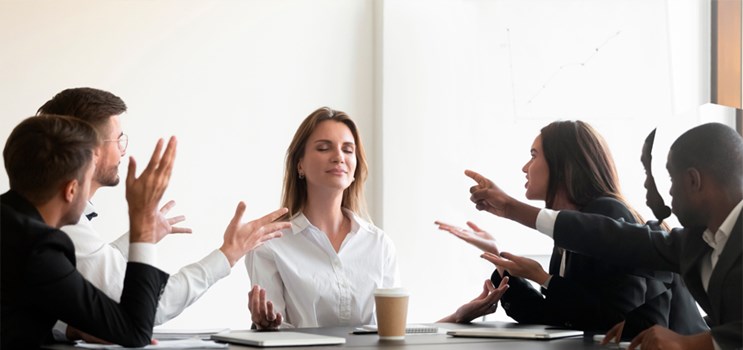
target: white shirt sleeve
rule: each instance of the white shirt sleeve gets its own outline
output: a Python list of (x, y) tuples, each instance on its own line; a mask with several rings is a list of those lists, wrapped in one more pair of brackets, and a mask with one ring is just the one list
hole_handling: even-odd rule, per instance
[(197, 300), (216, 282), (230, 274), (231, 267), (227, 258), (219, 249), (217, 249), (198, 262), (183, 267), (177, 273), (170, 276), (164, 290), (158, 305), (155, 320), (156, 325), (162, 324), (176, 317)]
[[(151, 265), (156, 267), (156, 246), (151, 243), (134, 243), (130, 245), (128, 232), (110, 244), (104, 241), (85, 216), (82, 216), (77, 225), (63, 226), (62, 231), (68, 234), (74, 244), (78, 271), (95, 286), (116, 302), (120, 301), (126, 269), (127, 260)], [(231, 268), (227, 259), (221, 251), (216, 250), (198, 262), (184, 267), (169, 278), (164, 291), (159, 301), (155, 321), (157, 326), (177, 316), (187, 307), (193, 303), (217, 281), (230, 274)]]
[(120, 251), (101, 239), (100, 235), (96, 232), (87, 218), (83, 215), (77, 224), (62, 227), (61, 230), (67, 234), (74, 244), (77, 270), (96, 287), (102, 291), (110, 298), (119, 303), (123, 287), (123, 282), (126, 269), (127, 259)]
[(127, 257), (128, 257), (129, 244), (130, 238), (129, 231), (125, 233), (117, 239), (109, 244), (112, 246), (120, 252), (122, 256)]
[(55, 341), (60, 342), (65, 342), (69, 341), (66, 336), (67, 325), (66, 323), (61, 321), (57, 321), (54, 326), (52, 330), (53, 337)]
[(157, 258), (155, 243), (139, 242), (137, 243), (130, 243), (129, 256), (129, 262), (135, 262), (145, 264), (155, 267), (157, 266)]
[(557, 217), (560, 211), (555, 211), (550, 209), (541, 209), (537, 217), (536, 224), (536, 229), (540, 232), (552, 238), (554, 235), (554, 228)]
[(288, 316), (286, 309), (286, 301), (284, 298), (284, 286), (276, 264), (273, 251), (265, 244), (245, 255), (245, 264), (252, 286), (258, 285), (262, 288), (266, 290), (266, 299), (271, 301), (274, 306), (274, 311), (281, 314), (283, 318), (283, 322), (280, 328), (294, 328)]

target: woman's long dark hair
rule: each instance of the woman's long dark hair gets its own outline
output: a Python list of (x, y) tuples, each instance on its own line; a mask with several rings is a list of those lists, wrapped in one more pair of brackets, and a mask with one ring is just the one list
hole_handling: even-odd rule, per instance
[(548, 166), (550, 175), (546, 197), (546, 208), (552, 208), (556, 195), (560, 192), (564, 192), (568, 200), (579, 208), (583, 207), (593, 200), (599, 197), (611, 197), (623, 203), (630, 211), (639, 223), (645, 222), (635, 209), (631, 207), (622, 194), (614, 161), (602, 136), (587, 123), (580, 121), (556, 121), (541, 129), (542, 147)]

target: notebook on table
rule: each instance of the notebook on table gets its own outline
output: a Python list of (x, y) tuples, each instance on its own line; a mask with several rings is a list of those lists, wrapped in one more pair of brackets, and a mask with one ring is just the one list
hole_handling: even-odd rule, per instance
[(261, 347), (307, 346), (312, 345), (331, 345), (344, 344), (347, 340), (344, 338), (306, 333), (283, 331), (273, 331), (263, 332), (262, 331), (234, 331), (212, 335), (211, 339), (217, 341)]
[[(438, 333), (438, 327), (419, 324), (407, 324), (405, 330), (406, 334), (415, 334)], [(366, 325), (359, 327), (355, 328), (352, 334), (375, 334), (378, 332), (377, 325)]]
[(458, 329), (449, 331), (446, 334), (457, 337), (474, 337), (497, 338), (535, 339), (541, 339), (546, 340), (577, 336), (582, 336), (585, 332), (574, 330), (565, 329), (536, 325), (517, 325), (519, 326), (507, 327), (469, 328)]

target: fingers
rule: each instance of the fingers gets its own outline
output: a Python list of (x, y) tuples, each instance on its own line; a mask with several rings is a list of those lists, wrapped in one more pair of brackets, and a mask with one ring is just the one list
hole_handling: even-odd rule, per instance
[[(163, 215), (167, 215), (167, 214), (175, 205), (176, 204), (174, 200), (170, 200), (160, 209), (160, 213)], [(184, 218), (180, 220), (181, 221), (185, 220), (185, 216)], [(175, 223), (180, 222), (178, 221), (174, 222), (170, 222), (172, 223)]]
[[(172, 226), (178, 223), (182, 222), (186, 220), (186, 218), (184, 215), (180, 215), (175, 217), (169, 218), (167, 220), (168, 224)], [(190, 228), (186, 228), (172, 227), (171, 233), (190, 233), (191, 229)]]
[(470, 221), (467, 221), (467, 225), (474, 231), (477, 232), (481, 232), (484, 231), (480, 228), (474, 223)]
[(508, 252), (503, 252), (499, 255), (504, 258), (512, 261), (516, 263), (522, 263), (526, 258), (520, 256), (514, 255)]
[(131, 156), (130, 155), (129, 160), (128, 169), (126, 181), (126, 186), (130, 188), (132, 184), (135, 180), (136, 168), (136, 163), (135, 159)]
[(488, 181), (485, 177), (474, 171), (470, 170), (465, 170), (465, 175), (471, 178), (481, 186), (486, 186)]
[(163, 141), (164, 142), (162, 138), (159, 138), (157, 143), (155, 149), (154, 149), (148, 164), (145, 169), (144, 172), (153, 171), (157, 168), (158, 164), (160, 161), (160, 156), (163, 145)]
[(614, 326), (607, 332), (605, 336), (600, 343), (601, 345), (605, 345), (614, 339), (617, 344), (620, 342), (622, 330), (623, 330), (624, 321), (622, 321)]
[(628, 350), (632, 350), (636, 348), (637, 346), (641, 345), (644, 339), (647, 335), (649, 331), (653, 329), (652, 327), (645, 330), (640, 333), (634, 338), (633, 339), (628, 347)]
[(481, 255), (481, 257), (499, 267), (509, 270), (512, 268), (517, 266), (514, 262), (505, 259), (500, 256), (490, 253), (485, 253)]
[(507, 289), (508, 287), (509, 277), (507, 276), (502, 278), (500, 284), (499, 282), (499, 287), (496, 289), (500, 290), (503, 289)]
[(275, 314), (274, 313), (274, 307), (272, 302), (271, 301), (267, 301), (266, 314), (266, 319), (271, 322), (274, 322), (276, 318)]
[(235, 213), (229, 224), (230, 226), (235, 227), (241, 222), (243, 216), (246, 209), (246, 205), (244, 202), (240, 201), (237, 206), (236, 209)]
[(164, 175), (169, 179), (174, 163), (176, 154), (177, 144), (177, 140), (175, 136), (171, 136), (167, 146), (158, 165), (158, 172)]
[[(252, 287), (248, 295), (249, 300), (248, 302), (248, 306), (251, 313), (254, 317), (257, 313), (257, 306), (259, 289), (260, 287), (256, 285)], [(252, 318), (255, 320), (255, 317)]]
[(180, 227), (176, 227), (172, 226), (171, 229), (170, 233), (173, 234), (189, 234), (193, 232), (191, 228)]
[(266, 226), (266, 225), (275, 221), (282, 216), (288, 212), (288, 208), (280, 208), (258, 219), (252, 221), (251, 223), (253, 223), (259, 226)]
[(484, 289), (488, 291), (488, 293), (492, 292), (496, 289), (492, 283), (493, 282), (489, 279), (486, 279), (484, 285)]

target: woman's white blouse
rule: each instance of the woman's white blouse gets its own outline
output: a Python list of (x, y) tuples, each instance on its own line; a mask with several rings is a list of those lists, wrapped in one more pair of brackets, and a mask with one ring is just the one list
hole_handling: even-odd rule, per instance
[(353, 226), (336, 254), (326, 234), (310, 223), (302, 213), (291, 219), (292, 227), (284, 230), (281, 238), (271, 240), (245, 256), (245, 262), (252, 285), (259, 285), (266, 290), (267, 299), (273, 302), (275, 311), (280, 312), (284, 318), (283, 327), (315, 327), (370, 324), (375, 323), (373, 293), (375, 288), (386, 288), (399, 286), (399, 275), (397, 270), (395, 249), (392, 241), (382, 230), (358, 217), (347, 209), (343, 212), (350, 218)]

